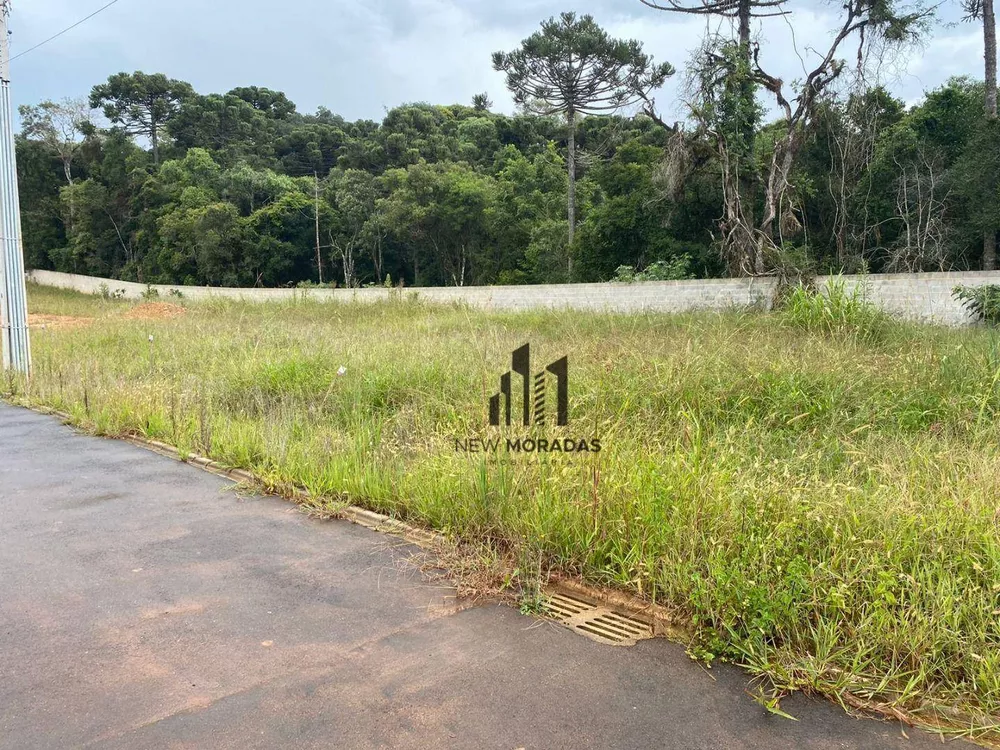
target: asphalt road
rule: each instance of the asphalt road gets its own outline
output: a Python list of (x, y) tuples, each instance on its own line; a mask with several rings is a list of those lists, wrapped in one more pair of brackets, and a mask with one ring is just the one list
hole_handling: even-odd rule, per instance
[(781, 706), (800, 721), (770, 716), (746, 694), (746, 676), (735, 668), (715, 667), (710, 674), (689, 660), (680, 646), (659, 639), (623, 649), (594, 643), (565, 629), (495, 606), (460, 609), (451, 590), (424, 582), (407, 559), (415, 549), (351, 523), (314, 521), (280, 499), (239, 497), (225, 480), (125, 443), (80, 436), (54, 419), (0, 404), (0, 749), (40, 748), (552, 748), (939, 748), (941, 739), (896, 724), (852, 718), (830, 703), (794, 696)]

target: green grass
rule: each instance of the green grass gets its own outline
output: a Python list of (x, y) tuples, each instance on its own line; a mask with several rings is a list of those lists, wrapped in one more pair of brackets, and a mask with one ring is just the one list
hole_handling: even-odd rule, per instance
[(30, 313), (70, 316), (101, 316), (111, 314), (119, 314), (130, 306), (127, 302), (117, 299), (104, 299), (98, 296), (84, 295), (74, 291), (40, 286), (28, 283)]
[[(121, 314), (128, 305), (31, 288), (32, 312), (97, 316), (89, 328), (35, 331), (33, 381), (5, 381), (7, 397), (68, 411), (77, 423), (104, 435), (141, 434), (251, 470), (277, 484), (297, 483), (333, 503), (348, 500), (559, 571), (638, 594), (668, 607), (697, 630), (694, 653), (726, 657), (771, 677), (777, 685), (890, 704), (925, 721), (941, 721), (962, 710), (975, 737), (986, 738), (1000, 715), (1000, 345), (988, 330), (945, 330), (893, 322), (846, 298), (823, 301), (796, 291), (781, 314), (607, 315), (572, 312), (487, 313), (402, 300), (369, 306), (311, 302), (259, 305), (216, 302), (188, 306), (187, 316), (165, 322), (130, 321)], [(455, 437), (488, 436), (487, 404), (514, 348), (530, 340), (537, 367), (568, 353), (571, 371), (571, 435), (600, 436), (605, 450), (593, 455), (487, 456), (455, 452)]]

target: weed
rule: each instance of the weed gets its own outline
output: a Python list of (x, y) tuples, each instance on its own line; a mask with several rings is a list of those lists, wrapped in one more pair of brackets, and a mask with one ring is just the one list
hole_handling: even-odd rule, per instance
[(124, 300), (126, 296), (126, 290), (119, 288), (120, 289), (111, 290), (106, 283), (102, 282), (99, 286), (97, 296), (106, 301), (115, 301)]

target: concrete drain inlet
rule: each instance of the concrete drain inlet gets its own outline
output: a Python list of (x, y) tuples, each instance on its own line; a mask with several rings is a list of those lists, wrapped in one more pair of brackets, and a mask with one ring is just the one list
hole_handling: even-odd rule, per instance
[(584, 636), (601, 643), (620, 646), (631, 646), (640, 640), (653, 638), (653, 628), (641, 621), (606, 608), (562, 593), (548, 593), (544, 611), (555, 620)]

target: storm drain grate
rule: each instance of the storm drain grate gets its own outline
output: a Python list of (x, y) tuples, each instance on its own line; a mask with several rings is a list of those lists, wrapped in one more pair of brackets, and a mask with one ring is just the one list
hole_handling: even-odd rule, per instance
[(652, 628), (644, 622), (621, 614), (605, 607), (597, 605), (560, 593), (553, 593), (548, 595), (545, 607), (547, 614), (568, 627), (587, 637), (600, 642), (613, 645), (633, 645), (636, 641), (653, 637)]

